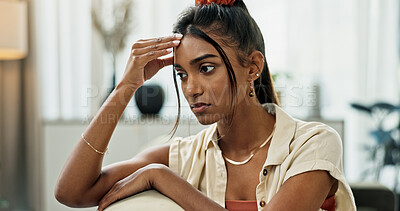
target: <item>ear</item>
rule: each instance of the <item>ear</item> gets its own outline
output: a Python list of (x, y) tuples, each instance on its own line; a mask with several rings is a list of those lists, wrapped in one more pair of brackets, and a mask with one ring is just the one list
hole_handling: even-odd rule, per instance
[(250, 55), (249, 57), (250, 65), (248, 81), (253, 81), (257, 79), (261, 75), (264, 65), (264, 55), (259, 51), (253, 51)]

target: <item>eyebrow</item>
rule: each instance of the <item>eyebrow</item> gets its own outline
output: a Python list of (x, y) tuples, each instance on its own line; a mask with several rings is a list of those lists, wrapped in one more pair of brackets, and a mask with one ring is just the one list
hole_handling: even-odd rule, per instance
[[(212, 54), (206, 54), (201, 56), (200, 56), (196, 58), (191, 61), (190, 60), (190, 65), (193, 65), (201, 61), (202, 60), (209, 58), (215, 58), (219, 56)], [(178, 64), (175, 63), (173, 66), (175, 67), (182, 68), (182, 66)]]
[(200, 56), (194, 59), (190, 62), (190, 65), (193, 65), (201, 61), (202, 60), (209, 58), (213, 58), (217, 57), (216, 55), (212, 54), (206, 54), (201, 56)]

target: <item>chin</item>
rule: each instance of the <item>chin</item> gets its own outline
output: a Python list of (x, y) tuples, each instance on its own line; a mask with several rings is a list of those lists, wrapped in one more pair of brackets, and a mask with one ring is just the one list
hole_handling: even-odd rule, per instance
[(214, 123), (219, 121), (219, 119), (215, 117), (214, 118), (210, 115), (195, 115), (199, 123), (203, 125), (210, 125)]

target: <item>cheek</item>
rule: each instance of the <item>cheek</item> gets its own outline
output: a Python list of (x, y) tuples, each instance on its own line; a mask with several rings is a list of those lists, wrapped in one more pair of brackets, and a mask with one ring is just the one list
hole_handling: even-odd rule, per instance
[(186, 90), (186, 83), (185, 83), (181, 81), (181, 90), (185, 98), (188, 99), (188, 96)]
[(213, 103), (214, 105), (219, 106), (226, 106), (230, 105), (230, 101), (231, 89), (229, 81), (229, 79), (223, 78), (225, 79), (217, 80), (209, 80), (209, 82), (207, 85), (207, 95)]

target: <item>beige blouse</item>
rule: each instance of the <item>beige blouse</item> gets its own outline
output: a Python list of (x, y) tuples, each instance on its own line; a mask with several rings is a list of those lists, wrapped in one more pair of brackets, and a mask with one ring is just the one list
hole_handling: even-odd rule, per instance
[[(342, 155), (342, 143), (338, 133), (328, 126), (317, 122), (306, 122), (295, 119), (285, 112), (278, 106), (274, 104), (264, 104), (263, 106), (268, 112), (276, 116), (276, 120), (275, 131), (269, 147), (268, 154), (263, 170), (259, 174), (260, 181), (256, 189), (256, 197), (259, 210), (272, 199), (284, 182), (291, 177), (308, 171), (317, 170), (324, 170), (330, 173), (330, 175), (339, 181), (339, 186), (335, 198), (337, 211), (351, 211), (356, 210), (354, 199), (350, 188), (343, 174)], [(220, 149), (217, 142), (216, 123), (200, 132), (196, 135), (184, 138), (176, 138), (171, 144), (169, 154), (169, 167), (176, 173), (182, 177), (199, 190), (222, 206), (225, 207), (225, 194), (227, 182), (227, 173), (224, 160)]]

